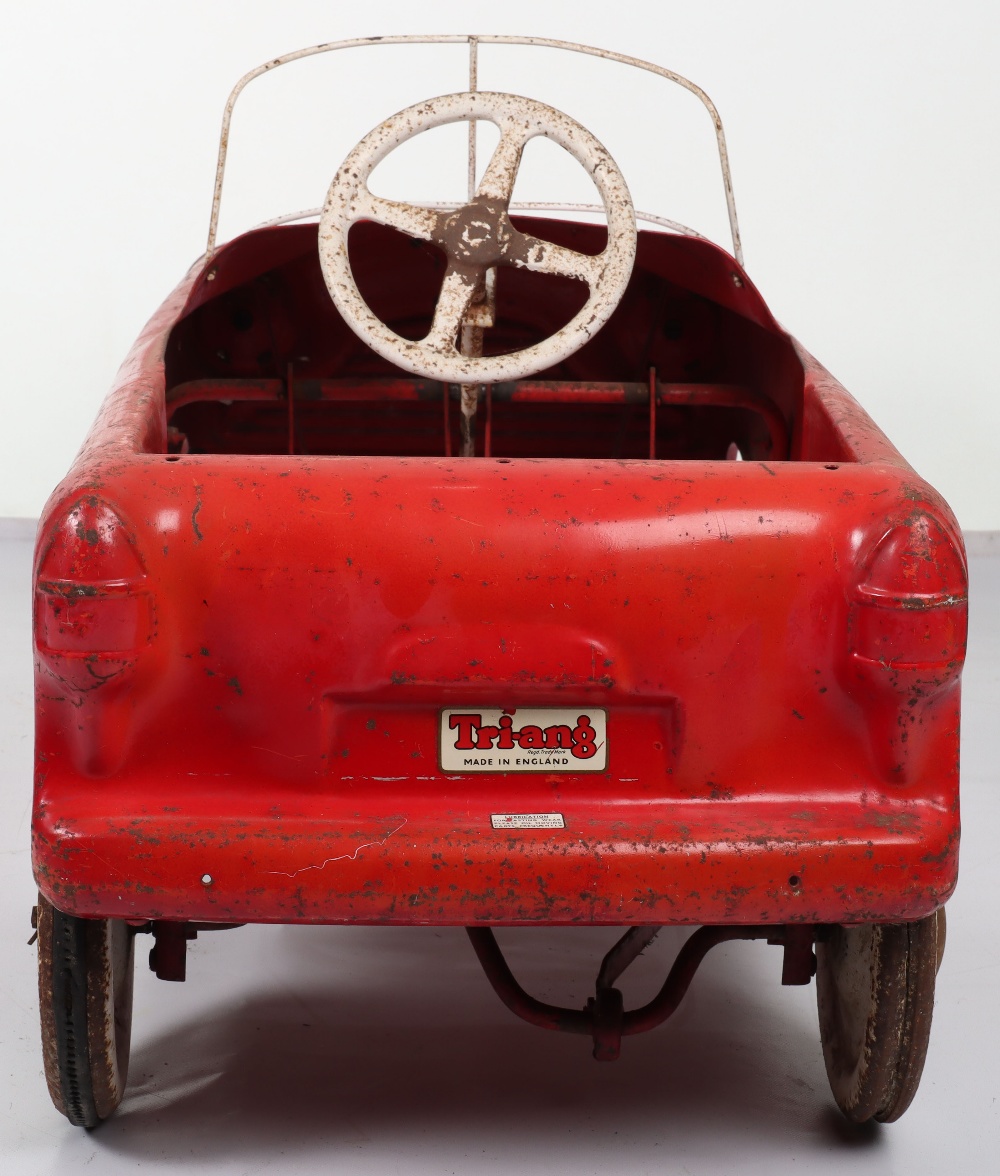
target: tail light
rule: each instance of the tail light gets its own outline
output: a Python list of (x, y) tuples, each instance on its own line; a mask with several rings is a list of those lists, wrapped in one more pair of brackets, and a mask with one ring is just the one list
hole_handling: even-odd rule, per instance
[(848, 688), (865, 708), (875, 757), (887, 777), (906, 782), (922, 773), (938, 736), (957, 741), (958, 707), (957, 685), (964, 661), (967, 633), (967, 572), (962, 550), (939, 521), (921, 512), (885, 533), (869, 556), (850, 606)]
[(35, 638), (38, 655), (65, 685), (86, 692), (123, 674), (151, 641), (153, 624), (152, 607), (146, 573), (131, 535), (113, 509), (97, 497), (89, 497), (78, 502), (53, 529), (48, 547), (43, 551), (36, 574), (35, 613)]
[(967, 585), (965, 565), (960, 552), (938, 522), (923, 513), (914, 520), (889, 531), (878, 544), (870, 558), (851, 611), (851, 647), (854, 657), (889, 670), (918, 670), (936, 675), (960, 671), (964, 656), (967, 632)]

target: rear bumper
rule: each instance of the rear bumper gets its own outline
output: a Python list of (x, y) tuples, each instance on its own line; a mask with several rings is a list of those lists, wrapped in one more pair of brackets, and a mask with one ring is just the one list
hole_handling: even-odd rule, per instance
[(439, 799), (433, 816), (428, 797), (383, 796), (361, 816), (356, 798), (302, 797), (234, 815), (233, 793), (201, 797), (195, 805), (130, 811), (104, 782), (71, 817), (44, 802), (35, 815), (33, 856), (40, 891), (59, 909), (82, 916), (237, 922), (481, 925), (486, 924), (717, 924), (910, 920), (928, 914), (949, 897), (957, 877), (958, 816), (941, 804), (866, 795), (851, 798), (725, 799), (683, 803), (656, 801), (562, 803), (563, 829), (492, 829), (490, 807)]

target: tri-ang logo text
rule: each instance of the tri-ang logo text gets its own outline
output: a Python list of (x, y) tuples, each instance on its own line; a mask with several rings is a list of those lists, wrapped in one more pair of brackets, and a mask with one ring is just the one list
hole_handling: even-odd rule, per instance
[(452, 713), (449, 718), (449, 727), (459, 733), (453, 745), (456, 751), (493, 750), (568, 751), (576, 759), (591, 759), (597, 752), (597, 734), (589, 715), (579, 715), (574, 726), (566, 724), (554, 724), (544, 727), (529, 723), (515, 729), (513, 717), (503, 714), (494, 725), (485, 724), (481, 713)]

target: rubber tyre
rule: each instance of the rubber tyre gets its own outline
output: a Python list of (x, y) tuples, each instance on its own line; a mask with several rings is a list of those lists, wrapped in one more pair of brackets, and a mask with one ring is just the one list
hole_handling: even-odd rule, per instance
[(933, 1009), (935, 978), (945, 943), (944, 909), (914, 923), (833, 926), (817, 944), (817, 990), (820, 1030), (826, 1069), (834, 1097), (842, 1112), (854, 1122), (892, 1122), (906, 1111), (919, 1085), (928, 1044)]
[(73, 1124), (91, 1129), (110, 1116), (121, 1102), (127, 1079), (132, 1014), (134, 931), (121, 920), (84, 919), (62, 913), (39, 895), (37, 914), (40, 1013), (45, 1074), (52, 1102)]

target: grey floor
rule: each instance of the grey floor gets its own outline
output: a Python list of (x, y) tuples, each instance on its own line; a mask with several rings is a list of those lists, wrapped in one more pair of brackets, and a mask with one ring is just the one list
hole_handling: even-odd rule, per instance
[[(165, 984), (138, 968), (131, 1085), (118, 1115), (92, 1134), (71, 1127), (51, 1108), (42, 1079), (35, 990), (35, 949), (26, 945), (33, 894), (29, 858), (31, 719), (28, 582), (30, 542), (0, 539), (0, 764), (0, 915), (4, 949), (0, 980), (0, 1172), (5, 1176), (143, 1172), (227, 1173), (564, 1173), (568, 1174), (721, 1173), (994, 1173), (1000, 1171), (1000, 1031), (996, 1012), (1000, 983), (1000, 924), (997, 862), (1000, 857), (1000, 787), (994, 753), (1000, 653), (1000, 558), (974, 559), (970, 656), (965, 678), (962, 880), (949, 909), (948, 952), (940, 975), (934, 1032), (921, 1088), (908, 1114), (894, 1126), (853, 1129), (831, 1107), (819, 1045), (813, 990), (779, 987), (780, 955), (763, 944), (733, 944), (713, 952), (673, 1021), (652, 1034), (627, 1040), (621, 1061), (603, 1066), (591, 1061), (584, 1039), (542, 1033), (515, 1020), (489, 991), (461, 931), (428, 929), (250, 928), (203, 937), (193, 946), (186, 984)], [(517, 971), (538, 995), (581, 1003), (610, 933), (532, 929), (504, 935)], [(653, 991), (680, 938), (666, 932), (635, 968), (626, 995), (636, 1002)]]

